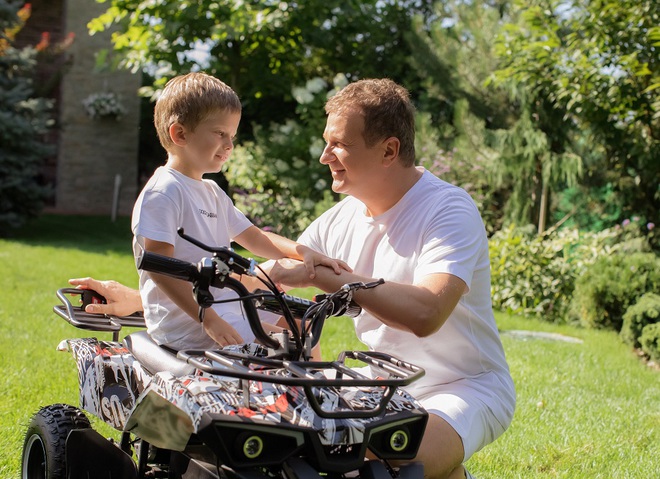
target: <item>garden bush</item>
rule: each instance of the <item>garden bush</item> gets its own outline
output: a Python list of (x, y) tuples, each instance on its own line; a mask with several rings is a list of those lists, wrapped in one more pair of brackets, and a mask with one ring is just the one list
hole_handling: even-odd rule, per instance
[(641, 346), (639, 340), (643, 330), (647, 325), (660, 322), (660, 295), (651, 292), (647, 292), (638, 301), (627, 309), (623, 316), (623, 322), (621, 332), (621, 337), (625, 343), (637, 348)]
[(647, 354), (651, 360), (660, 361), (660, 323), (654, 323), (644, 327), (640, 339), (641, 349)]
[(564, 229), (540, 236), (535, 233), (534, 228), (519, 228), (510, 226), (495, 233), (489, 243), (491, 262), (492, 286), (492, 298), (494, 307), (503, 311), (537, 317), (552, 322), (563, 322), (572, 296), (576, 279), (588, 265), (592, 263), (600, 256), (610, 254), (616, 249), (611, 243), (614, 232), (607, 230), (597, 233), (582, 233), (575, 229)]
[(571, 319), (579, 322), (586, 327), (621, 331), (624, 313), (632, 305), (645, 293), (653, 291), (660, 291), (660, 258), (652, 253), (630, 253), (619, 252), (602, 257), (591, 265), (577, 278), (569, 312)]
[(38, 51), (34, 47), (14, 48), (14, 38), (29, 16), (30, 8), (28, 4), (19, 8), (21, 2), (9, 2), (0, 0), (0, 178), (0, 237), (8, 233), (10, 229), (16, 229), (40, 213), (50, 193), (50, 189), (39, 182), (40, 169), (46, 157), (54, 151), (45, 141), (44, 136), (51, 127), (53, 122), (51, 116), (52, 102), (37, 96), (33, 79)]

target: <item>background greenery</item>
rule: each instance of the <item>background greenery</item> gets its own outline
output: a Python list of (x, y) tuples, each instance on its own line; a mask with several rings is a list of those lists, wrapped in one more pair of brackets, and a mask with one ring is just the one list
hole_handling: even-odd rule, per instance
[[(498, 314), (497, 319), (517, 390), (518, 404), (512, 425), (505, 435), (472, 458), (468, 464), (470, 471), (482, 478), (640, 478), (655, 477), (660, 450), (660, 372), (646, 366), (614, 332), (583, 329), (568, 325), (559, 325), (513, 315)], [(129, 222), (123, 218), (112, 224), (107, 218), (87, 217), (45, 216), (20, 230), (12, 240), (0, 239), (0, 340), (3, 398), (0, 404), (0, 478), (18, 478), (23, 437), (29, 418), (42, 406), (60, 401), (78, 406), (77, 377), (74, 363), (69, 354), (56, 351), (58, 343), (65, 338), (88, 336), (89, 332), (75, 329), (53, 313), (52, 308), (57, 302), (55, 290), (67, 286), (68, 278), (90, 275), (99, 278), (113, 278), (134, 286), (138, 283), (130, 248)], [(330, 358), (342, 349), (359, 348), (349, 318), (336, 318), (326, 323), (322, 344), (324, 356)], [(559, 334), (578, 342), (541, 339), (515, 334), (520, 331)], [(114, 432), (93, 420), (94, 426), (106, 435)]]
[[(418, 111), (418, 161), (435, 173), (467, 189), (478, 202), (490, 233), (510, 224), (533, 224), (540, 233), (558, 224), (595, 232), (638, 216), (642, 225), (657, 224), (660, 207), (660, 4), (655, 0), (492, 0), (471, 3), (458, 0), (308, 0), (304, 2), (204, 0), (101, 0), (108, 10), (89, 23), (90, 33), (112, 28), (113, 50), (98, 53), (99, 64), (144, 71), (140, 164), (141, 177), (148, 176), (164, 157), (151, 124), (152, 101), (169, 77), (193, 70), (204, 70), (226, 81), (240, 94), (244, 107), (239, 143), (222, 183), (258, 224), (294, 236), (317, 214), (336, 199), (327, 189), (327, 172), (318, 163), (324, 117), (322, 106), (326, 98), (348, 81), (376, 76), (387, 76), (408, 87)], [(0, 171), (12, 178), (24, 178), (19, 190), (34, 193), (18, 204), (16, 190), (0, 185), (0, 219), (12, 227), (39, 212), (39, 181), (33, 170), (40, 142), (29, 148), (10, 139), (37, 137), (48, 117), (38, 103), (42, 94), (33, 80), (34, 49), (14, 50), (11, 42), (26, 16), (20, 0), (0, 0), (0, 61), (12, 68), (0, 69), (0, 82), (7, 87), (0, 96), (0, 131), (9, 132), (0, 161)]]

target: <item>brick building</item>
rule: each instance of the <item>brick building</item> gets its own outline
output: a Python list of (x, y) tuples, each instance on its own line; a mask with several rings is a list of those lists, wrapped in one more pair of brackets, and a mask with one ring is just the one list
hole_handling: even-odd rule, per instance
[[(57, 147), (57, 154), (48, 160), (44, 173), (45, 180), (54, 185), (55, 195), (49, 209), (56, 212), (79, 214), (109, 214), (130, 215), (137, 194), (138, 184), (138, 143), (140, 102), (137, 93), (141, 79), (139, 75), (128, 72), (96, 68), (96, 53), (111, 46), (108, 31), (92, 36), (88, 34), (87, 23), (106, 9), (108, 4), (99, 4), (93, 0), (31, 0), (32, 12), (18, 39), (20, 43), (36, 45), (45, 31), (50, 33), (51, 42), (61, 41), (72, 32), (76, 37), (61, 59), (40, 66), (38, 77), (47, 87), (46, 95), (56, 99), (57, 128), (52, 132), (51, 140)], [(119, 96), (126, 112), (120, 119), (89, 117), (82, 101), (93, 93), (112, 92)]]

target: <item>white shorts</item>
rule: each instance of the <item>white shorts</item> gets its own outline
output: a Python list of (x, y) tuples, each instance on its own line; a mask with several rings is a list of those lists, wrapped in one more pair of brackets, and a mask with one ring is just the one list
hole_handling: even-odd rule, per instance
[(473, 454), (492, 442), (500, 436), (507, 429), (511, 422), (515, 405), (515, 394), (512, 389), (507, 388), (502, 391), (485, 391), (480, 388), (474, 388), (466, 380), (435, 387), (431, 392), (412, 394), (430, 414), (436, 415), (447, 421), (463, 440), (464, 456), (463, 462), (467, 461)]

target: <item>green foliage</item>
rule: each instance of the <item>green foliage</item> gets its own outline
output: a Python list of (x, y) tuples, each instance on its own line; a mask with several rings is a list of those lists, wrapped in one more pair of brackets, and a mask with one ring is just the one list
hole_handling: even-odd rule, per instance
[(19, 227), (30, 218), (39, 214), (50, 192), (48, 188), (40, 184), (38, 176), (44, 160), (52, 151), (51, 147), (44, 142), (44, 135), (53, 124), (50, 114), (51, 102), (35, 96), (32, 78), (36, 64), (37, 51), (31, 47), (19, 49), (13, 47), (13, 35), (8, 33), (20, 24), (18, 14), (18, 3), (0, 0), (0, 178), (0, 236), (9, 234), (9, 230)]
[(640, 337), (644, 328), (648, 325), (660, 322), (660, 295), (652, 292), (648, 292), (640, 297), (638, 301), (627, 309), (623, 316), (623, 323), (620, 335), (625, 343), (637, 348), (641, 346), (640, 342)]
[(643, 329), (639, 341), (642, 349), (649, 357), (652, 361), (660, 361), (660, 323), (648, 324)]
[(91, 33), (111, 29), (115, 55), (119, 57), (119, 65), (133, 70), (146, 69), (155, 77), (154, 85), (144, 89), (147, 94), (161, 89), (166, 80), (179, 73), (202, 69), (228, 83), (238, 92), (244, 103), (244, 123), (267, 125), (271, 121), (281, 123), (291, 116), (295, 107), (290, 88), (318, 76), (329, 81), (339, 71), (349, 72), (353, 77), (379, 76), (385, 71), (390, 77), (402, 80), (410, 74), (406, 62), (411, 50), (403, 41), (403, 33), (408, 30), (411, 16), (416, 13), (427, 14), (433, 1), (429, 0), (417, 1), (401, 0), (384, 2), (377, 0), (352, 1), (334, 0), (307, 0), (303, 2), (268, 2), (217, 0), (99, 0), (109, 5), (107, 11), (89, 23)]
[(567, 188), (555, 195), (555, 208), (553, 212), (553, 219), (558, 222), (564, 220), (564, 226), (577, 228), (589, 231), (599, 231), (609, 227), (617, 222), (622, 216), (625, 206), (621, 204), (616, 192), (611, 184), (602, 186), (590, 188), (583, 185), (577, 185)]
[(494, 78), (527, 92), (532, 102), (543, 107), (537, 111), (554, 116), (555, 132), (565, 132), (554, 138), (552, 144), (579, 154), (566, 132), (582, 132), (582, 146), (601, 153), (587, 166), (590, 185), (598, 188), (612, 184), (624, 208), (623, 215), (640, 214), (651, 218), (660, 208), (660, 124), (660, 56), (658, 52), (658, 24), (660, 20), (660, 3), (655, 0), (588, 0), (517, 0), (513, 3), (520, 14), (519, 21), (504, 28), (497, 42), (497, 53), (502, 62)]
[(563, 322), (574, 290), (576, 280), (580, 277), (587, 266), (603, 255), (610, 255), (615, 248), (612, 243), (616, 235), (614, 231), (607, 230), (599, 233), (582, 233), (574, 229), (564, 229), (541, 236), (535, 235), (531, 228), (525, 229), (510, 226), (497, 232), (490, 238), (489, 245), (491, 261), (492, 304), (499, 310), (531, 316), (535, 316), (550, 322)]
[(570, 317), (587, 327), (611, 329), (617, 331), (622, 330), (623, 316), (627, 309), (637, 301), (641, 296), (650, 291), (660, 291), (660, 258), (652, 253), (635, 252), (635, 253), (618, 252), (600, 258), (586, 269), (577, 279), (575, 283), (575, 289), (570, 306)]
[(297, 237), (307, 225), (335, 201), (329, 189), (328, 169), (318, 161), (325, 145), (321, 135), (325, 121), (323, 105), (328, 96), (347, 83), (344, 75), (337, 75), (332, 88), (329, 92), (327, 83), (319, 78), (308, 81), (304, 87), (294, 87), (292, 93), (298, 104), (296, 111), (299, 121), (290, 120), (283, 124), (271, 124), (268, 128), (254, 127), (255, 140), (238, 145), (235, 149), (226, 174), (235, 204), (259, 226), (264, 227), (291, 238)]

